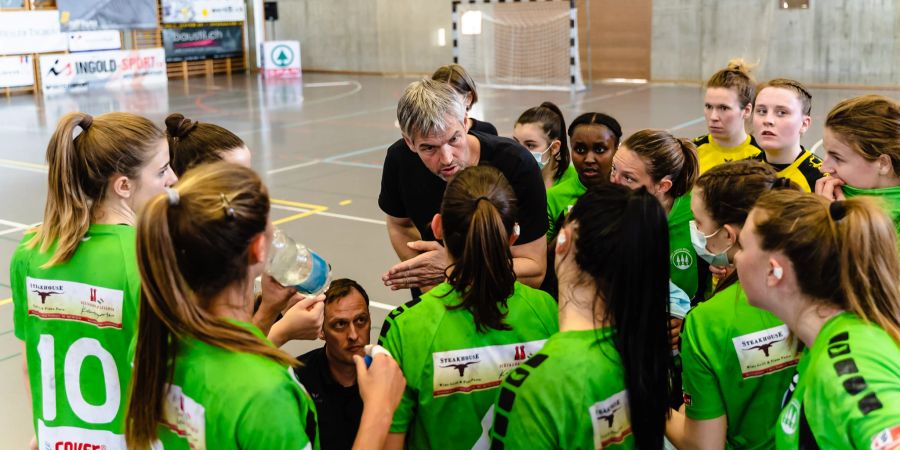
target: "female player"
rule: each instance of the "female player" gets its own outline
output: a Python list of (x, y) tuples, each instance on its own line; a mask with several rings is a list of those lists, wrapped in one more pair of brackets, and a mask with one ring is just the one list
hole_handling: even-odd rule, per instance
[[(478, 99), (475, 82), (462, 66), (455, 64), (450, 64), (439, 67), (432, 75), (433, 80), (449, 83), (457, 93), (463, 96), (467, 112), (471, 110), (472, 106), (477, 103)], [(474, 119), (467, 114), (467, 119), (466, 128), (470, 131), (475, 131), (496, 136), (498, 133), (496, 127), (491, 123)]]
[(704, 114), (709, 133), (693, 140), (698, 152), (700, 174), (724, 162), (741, 160), (758, 156), (761, 151), (752, 136), (746, 132), (745, 124), (751, 116), (755, 94), (755, 83), (750, 74), (750, 68), (742, 59), (736, 59), (729, 62), (727, 67), (717, 72), (707, 81), (704, 99)]
[(672, 359), (667, 330), (668, 308), (668, 249), (665, 212), (657, 200), (643, 189), (632, 191), (622, 187), (608, 184), (591, 189), (576, 202), (557, 238), (556, 272), (559, 278), (559, 298), (560, 332), (552, 336), (540, 351), (506, 377), (497, 396), (492, 433), (493, 448), (526, 449), (622, 448), (661, 449), (669, 405)]
[(447, 186), (440, 213), (432, 223), (435, 236), (445, 244), (450, 259), (447, 280), (420, 297), (394, 310), (384, 322), (380, 343), (395, 356), (408, 380), (408, 387), (394, 416), (387, 448), (400, 449), (406, 444), (411, 448), (486, 448), (493, 406), (501, 380), (528, 357), (539, 350), (547, 339), (559, 329), (556, 305), (548, 294), (516, 282), (510, 247), (518, 236), (514, 191), (500, 171), (489, 166), (476, 166), (462, 171)]
[(251, 165), (251, 154), (245, 143), (237, 135), (222, 127), (214, 124), (190, 120), (177, 112), (168, 116), (165, 121), (167, 138), (169, 143), (173, 170), (180, 176), (195, 165), (223, 160), (248, 167)]
[[(290, 368), (298, 361), (274, 347), (250, 321), (253, 311), (252, 280), (263, 272), (273, 230), (269, 217), (269, 200), (266, 188), (252, 170), (226, 162), (203, 165), (188, 172), (176, 188), (152, 199), (139, 223), (137, 256), (143, 282), (139, 327), (132, 384), (126, 422), (128, 448), (147, 449), (158, 439), (165, 448), (272, 449), (318, 448), (316, 417), (312, 402)], [(365, 403), (360, 430), (353, 448), (382, 448), (389, 424), (384, 416), (394, 411), (405, 384), (396, 363), (388, 356), (376, 356), (368, 372), (361, 357), (355, 356), (360, 393)]]
[(520, 115), (514, 127), (513, 138), (532, 153), (540, 166), (545, 186), (548, 189), (569, 179), (576, 177), (576, 172), (574, 167), (570, 165), (569, 147), (567, 142), (565, 121), (561, 110), (553, 102), (545, 102), (538, 106), (530, 108)]
[[(681, 354), (684, 409), (673, 414), (667, 426), (667, 436), (679, 449), (752, 449), (773, 447), (776, 422), (780, 409), (780, 400), (789, 384), (798, 360), (796, 340), (782, 339), (790, 334), (783, 322), (769, 312), (750, 306), (733, 269), (730, 275), (718, 283), (716, 295), (698, 305), (686, 317), (681, 337)], [(740, 247), (738, 237), (749, 213), (759, 196), (774, 189), (798, 188), (787, 179), (777, 177), (773, 168), (758, 161), (744, 160), (717, 165), (699, 177), (691, 196), (691, 208), (695, 219), (691, 226), (692, 240), (698, 255), (713, 264), (729, 268)]]
[(778, 449), (816, 448), (831, 449), (873, 448), (897, 448), (900, 432), (900, 265), (894, 223), (871, 198), (861, 197), (830, 203), (820, 196), (784, 190), (764, 194), (751, 212), (740, 234), (741, 249), (734, 258), (738, 273), (750, 304), (769, 311), (786, 323), (796, 339), (807, 347), (799, 361), (797, 383), (786, 396), (784, 408), (775, 426), (775, 441)]
[(900, 231), (900, 103), (893, 99), (877, 95), (866, 95), (842, 101), (833, 108), (826, 119), (823, 142), (826, 153), (821, 170), (831, 176), (817, 180), (816, 192), (831, 200), (841, 200), (861, 195), (880, 197)]
[[(31, 389), (37, 448), (61, 448), (66, 442), (89, 442), (110, 449), (126, 449), (123, 431), (127, 388), (131, 373), (129, 346), (136, 332), (140, 283), (135, 254), (135, 224), (147, 201), (177, 180), (169, 166), (169, 151), (163, 131), (146, 118), (127, 113), (109, 113), (94, 117), (84, 113), (69, 113), (61, 119), (47, 147), (48, 191), (43, 223), (24, 237), (11, 260), (11, 279), (14, 308), (15, 335), (23, 341), (28, 384)], [(76, 127), (82, 131), (73, 137)]]

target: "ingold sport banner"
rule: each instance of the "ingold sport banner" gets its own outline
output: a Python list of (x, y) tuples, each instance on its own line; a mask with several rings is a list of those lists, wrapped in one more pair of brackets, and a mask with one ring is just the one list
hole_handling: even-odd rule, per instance
[(162, 0), (162, 23), (170, 24), (185, 23), (239, 22), (246, 21), (246, 13), (244, 0)]
[(57, 6), (59, 13), (59, 18), (63, 31), (79, 31), (110, 30), (153, 29), (157, 28), (157, 0), (57, 0)]
[(44, 55), (40, 57), (40, 66), (42, 90), (46, 94), (61, 92), (81, 91), (93, 88), (134, 88), (167, 83), (167, 75), (164, 50), (160, 48), (110, 51)]
[(210, 58), (223, 58), (240, 56), (243, 52), (242, 26), (197, 26), (196, 27), (166, 28), (162, 30), (162, 38), (165, 51), (166, 62), (177, 62), (189, 60), (200, 60)]

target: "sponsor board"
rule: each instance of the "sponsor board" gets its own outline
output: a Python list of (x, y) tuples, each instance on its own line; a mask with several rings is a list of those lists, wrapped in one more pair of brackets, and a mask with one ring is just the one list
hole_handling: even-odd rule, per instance
[(460, 393), (465, 393), (493, 388), (499, 386), (504, 377), (510, 372), (526, 361), (530, 356), (542, 348), (546, 340), (538, 340), (513, 344), (481, 347), (433, 353), (434, 376), (433, 381), (433, 396), (437, 397)]
[(42, 55), (40, 59), (41, 82), (43, 92), (48, 94), (58, 92), (79, 91), (94, 88), (119, 88), (126, 87), (133, 88), (167, 83), (167, 76), (164, 51), (161, 47), (152, 49), (108, 51), (50, 55)]
[(589, 407), (589, 411), (593, 428), (594, 448), (599, 449), (605, 448), (611, 445), (621, 443), (632, 433), (629, 408), (626, 391), (622, 391)]
[(794, 366), (799, 362), (798, 349), (798, 339), (789, 337), (790, 332), (786, 324), (733, 338), (733, 343), (744, 379), (763, 375), (781, 370), (785, 368)]
[(30, 53), (40, 53), (60, 51), (65, 51), (67, 47), (66, 35), (60, 32), (59, 15), (58, 11), (9, 11), (0, 13), (0, 55), (12, 55)]
[(173, 23), (177, 24), (184, 23), (240, 22), (245, 21), (246, 17), (246, 10), (243, 0), (162, 0), (162, 23)]
[(57, 0), (57, 6), (59, 13), (59, 22), (63, 31), (123, 30), (142, 29), (157, 29), (157, 0), (117, 0), (113, 3), (108, 0)]
[(262, 43), (262, 50), (263, 60), (262, 71), (264, 78), (301, 78), (301, 60), (300, 45), (298, 41), (267, 41)]
[(76, 321), (90, 323), (100, 327), (122, 328), (124, 291), (69, 281), (39, 279), (26, 276), (28, 314), (43, 319), (55, 319)]
[(34, 75), (33, 60), (31, 56), (27, 55), (18, 56), (0, 57), (0, 88), (7, 87), (29, 86), (34, 84)]
[(194, 26), (196, 27), (172, 28), (163, 28), (162, 33), (162, 38), (165, 51), (166, 62), (175, 62), (213, 58), (237, 57), (243, 54), (242, 26)]
[(122, 45), (120, 32), (113, 30), (102, 30), (100, 31), (92, 31), (74, 32), (68, 34), (68, 41), (69, 51), (74, 52), (121, 49)]

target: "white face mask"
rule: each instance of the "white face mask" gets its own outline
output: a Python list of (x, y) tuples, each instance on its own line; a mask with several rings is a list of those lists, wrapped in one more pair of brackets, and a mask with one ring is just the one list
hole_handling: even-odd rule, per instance
[[(544, 160), (544, 155), (551, 151), (552, 144), (543, 151), (541, 152), (535, 151), (531, 151), (531, 155), (532, 154), (536, 160), (540, 168), (543, 169), (546, 164)], [(549, 161), (549, 158), (546, 159)]]
[(720, 228), (710, 235), (704, 235), (697, 226), (695, 221), (690, 221), (689, 226), (690, 226), (691, 238), (693, 246), (697, 255), (706, 261), (711, 265), (721, 267), (727, 267), (730, 263), (727, 253), (733, 245), (729, 245), (726, 249), (721, 252), (714, 254), (707, 249), (707, 240), (720, 232), (724, 228)]

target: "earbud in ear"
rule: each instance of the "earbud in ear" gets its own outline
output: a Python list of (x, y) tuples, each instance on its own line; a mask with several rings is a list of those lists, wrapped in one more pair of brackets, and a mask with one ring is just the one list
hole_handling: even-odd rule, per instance
[(518, 236), (519, 234), (520, 236), (520, 230), (521, 232), (520, 225), (517, 223), (515, 223), (512, 229), (513, 234)]
[(773, 275), (776, 279), (781, 280), (783, 276), (783, 268), (781, 267), (774, 267), (773, 270)]
[(566, 234), (560, 233), (558, 236), (557, 240), (557, 244), (560, 245), (564, 245), (567, 241), (565, 235)]

